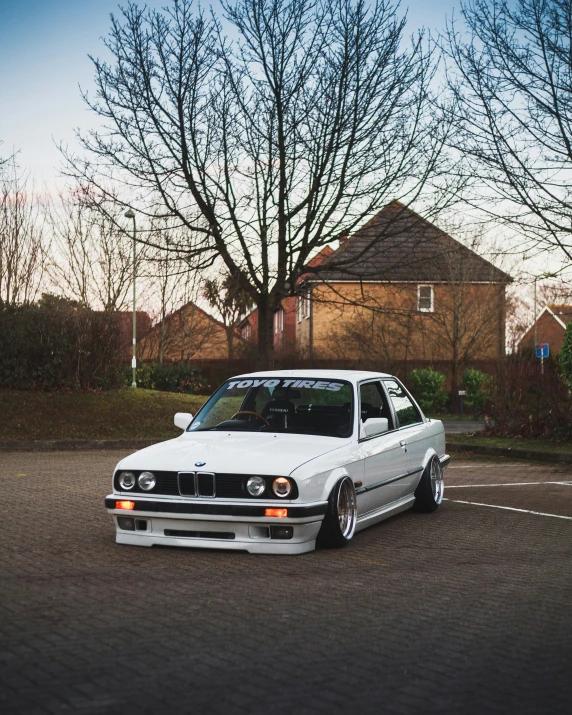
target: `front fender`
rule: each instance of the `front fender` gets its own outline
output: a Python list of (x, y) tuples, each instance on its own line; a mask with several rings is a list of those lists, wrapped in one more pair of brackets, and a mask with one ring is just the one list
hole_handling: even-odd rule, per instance
[(301, 468), (292, 472), (291, 477), (295, 479), (298, 486), (301, 500), (306, 501), (327, 501), (332, 490), (336, 483), (344, 477), (349, 476), (355, 482), (363, 479), (364, 469), (364, 462), (359, 460), (345, 465), (333, 466), (318, 473), (313, 474), (308, 470)]

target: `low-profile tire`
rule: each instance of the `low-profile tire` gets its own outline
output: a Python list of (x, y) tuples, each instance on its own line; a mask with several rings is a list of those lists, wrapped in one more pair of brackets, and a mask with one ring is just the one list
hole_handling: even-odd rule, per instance
[(434, 512), (442, 502), (444, 489), (443, 476), (443, 472), (440, 461), (437, 456), (433, 456), (425, 467), (420, 481), (415, 492), (415, 502), (413, 508), (414, 511), (426, 513)]
[(354, 484), (350, 477), (344, 477), (335, 486), (329, 496), (327, 509), (317, 540), (318, 546), (326, 548), (337, 548), (346, 546), (351, 540), (354, 534), (357, 520), (357, 502)]

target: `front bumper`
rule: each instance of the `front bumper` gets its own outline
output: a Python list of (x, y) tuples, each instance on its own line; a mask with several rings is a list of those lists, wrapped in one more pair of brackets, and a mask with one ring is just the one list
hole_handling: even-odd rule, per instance
[[(255, 553), (281, 554), (297, 554), (312, 551), (328, 504), (324, 502), (303, 505), (279, 504), (288, 510), (288, 517), (270, 517), (265, 515), (265, 509), (276, 509), (276, 502), (250, 504), (199, 500), (172, 500), (142, 498), (138, 494), (127, 500), (125, 495), (108, 495), (105, 500), (105, 506), (116, 528), (116, 543), (149, 546), (157, 545), (239, 550)], [(127, 510), (115, 508), (118, 501), (132, 501), (135, 508)], [(129, 529), (121, 528), (124, 518), (131, 520)], [(284, 530), (279, 527), (291, 527), (291, 536), (284, 536)]]

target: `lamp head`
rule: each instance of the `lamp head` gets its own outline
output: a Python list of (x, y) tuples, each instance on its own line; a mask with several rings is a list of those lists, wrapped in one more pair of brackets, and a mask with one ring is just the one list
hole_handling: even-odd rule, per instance
[(133, 210), (131, 209), (130, 209), (123, 215), (127, 218), (135, 218), (135, 214)]

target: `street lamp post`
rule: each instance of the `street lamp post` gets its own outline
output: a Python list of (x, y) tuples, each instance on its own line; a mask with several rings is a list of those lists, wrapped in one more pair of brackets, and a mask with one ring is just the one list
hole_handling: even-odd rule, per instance
[(136, 375), (136, 293), (136, 222), (134, 210), (130, 209), (125, 213), (125, 217), (133, 220), (133, 324), (132, 347), (132, 388), (137, 388)]

